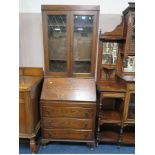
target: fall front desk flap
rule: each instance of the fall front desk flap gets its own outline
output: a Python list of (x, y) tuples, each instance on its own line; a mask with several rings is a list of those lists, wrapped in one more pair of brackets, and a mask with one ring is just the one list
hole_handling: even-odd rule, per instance
[(96, 102), (96, 91), (95, 80), (93, 79), (72, 78), (71, 78), (45, 78), (44, 80), (42, 92), (41, 96), (41, 100), (55, 100), (72, 101), (85, 101)]

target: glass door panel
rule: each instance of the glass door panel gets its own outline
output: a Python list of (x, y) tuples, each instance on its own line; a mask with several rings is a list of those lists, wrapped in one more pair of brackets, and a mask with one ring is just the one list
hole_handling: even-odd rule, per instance
[(74, 23), (73, 46), (73, 72), (76, 73), (90, 73), (91, 71), (91, 63), (92, 47), (93, 29), (94, 16), (92, 15), (74, 15)]
[(48, 44), (49, 64), (49, 71), (54, 72), (67, 72), (67, 23), (67, 16), (65, 15), (48, 15)]
[(127, 118), (130, 119), (135, 119), (135, 93), (130, 93), (130, 96), (128, 110), (128, 114)]

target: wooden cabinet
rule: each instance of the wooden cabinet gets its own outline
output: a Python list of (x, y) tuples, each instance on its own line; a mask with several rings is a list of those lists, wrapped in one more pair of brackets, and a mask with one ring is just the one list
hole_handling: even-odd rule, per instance
[(98, 32), (98, 26), (99, 6), (83, 6), (75, 5), (77, 6), (64, 5), (66, 6), (58, 5), (42, 5), (43, 32), (44, 44), (45, 69), (45, 74), (50, 76), (69, 77), (73, 76), (78, 77), (76, 76), (89, 77), (94, 77), (95, 73), (96, 59), (96, 51), (97, 45), (96, 47)]
[(125, 27), (124, 31), (124, 35), (126, 39), (124, 51), (122, 58), (124, 60), (122, 73), (118, 74), (119, 81), (122, 80), (125, 82), (126, 86), (126, 91), (127, 89), (124, 106), (123, 121), (124, 122), (123, 127), (122, 138), (122, 142), (132, 144), (136, 143), (135, 142), (135, 3), (129, 3), (129, 7), (123, 11), (124, 19), (124, 23)]
[(135, 87), (134, 70), (135, 62), (134, 57), (135, 59), (134, 39), (135, 35), (134, 34), (134, 3), (129, 3), (129, 7), (123, 12), (123, 16), (122, 21), (112, 32), (100, 33), (99, 42), (98, 65), (97, 75), (98, 105), (98, 109), (97, 138), (97, 142), (114, 142), (120, 144), (124, 143), (125, 144), (134, 144), (135, 142)]
[(30, 146), (33, 153), (36, 152), (37, 148), (36, 142), (35, 139), (38, 132), (40, 128), (40, 123), (39, 106), (39, 102), (41, 91), (43, 75), (43, 70), (40, 68), (33, 68), (23, 67), (25, 68), (20, 68), (19, 87), (19, 138), (23, 138), (30, 139)]
[(50, 141), (64, 141), (87, 142), (91, 147), (94, 146), (95, 140), (95, 130), (96, 108), (96, 94), (95, 81), (92, 79), (69, 78), (49, 78), (45, 77), (44, 81), (40, 104), (41, 108), (41, 119), (42, 139), (42, 143), (46, 143)]

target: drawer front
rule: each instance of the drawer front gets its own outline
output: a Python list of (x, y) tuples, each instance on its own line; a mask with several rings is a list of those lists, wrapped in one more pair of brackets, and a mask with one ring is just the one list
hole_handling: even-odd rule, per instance
[(42, 106), (42, 116), (45, 117), (43, 116), (48, 117), (66, 117), (81, 118), (91, 118), (95, 116), (95, 112), (92, 108), (88, 108), (72, 107), (60, 107)]
[(82, 119), (66, 118), (51, 118), (43, 117), (42, 119), (42, 123), (45, 128), (55, 128), (59, 129), (57, 128), (61, 129), (66, 128), (81, 129), (91, 129), (93, 128), (92, 123), (93, 125), (93, 120), (91, 119)]
[(50, 129), (45, 129), (42, 131), (43, 137), (43, 138), (48, 139), (61, 139), (76, 140), (92, 140), (93, 138), (93, 136), (92, 131), (82, 130), (77, 130), (61, 129), (54, 129), (48, 130)]

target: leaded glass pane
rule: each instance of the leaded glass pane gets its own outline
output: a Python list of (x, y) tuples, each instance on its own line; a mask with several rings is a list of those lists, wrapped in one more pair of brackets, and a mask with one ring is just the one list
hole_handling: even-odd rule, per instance
[(66, 15), (48, 15), (48, 40), (49, 62), (49, 70), (53, 72), (66, 72), (67, 70), (67, 44), (66, 40), (67, 35), (66, 31)]
[(91, 72), (91, 58), (92, 46), (93, 28), (93, 24), (94, 16), (90, 15), (74, 15), (74, 33), (73, 54), (73, 72), (76, 73), (87, 73)]

